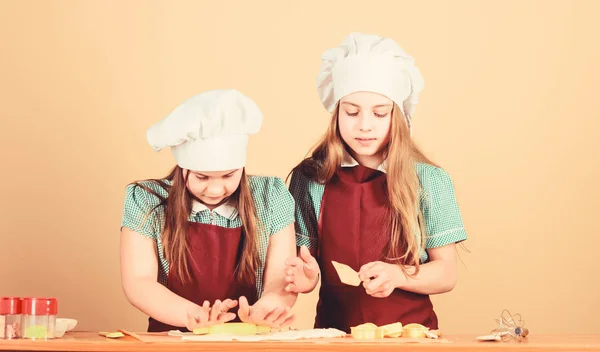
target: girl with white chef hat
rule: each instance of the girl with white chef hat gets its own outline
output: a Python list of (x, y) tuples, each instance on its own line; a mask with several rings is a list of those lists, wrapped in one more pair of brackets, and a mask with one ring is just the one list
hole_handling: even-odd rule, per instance
[(290, 310), (296, 299), (296, 293), (285, 292), (284, 263), (288, 257), (296, 255), (294, 235), (294, 202), (283, 181), (277, 177), (250, 176), (245, 173), (246, 151), (249, 135), (257, 133), (261, 127), (263, 116), (256, 104), (249, 98), (236, 90), (211, 90), (189, 98), (171, 112), (167, 117), (147, 129), (147, 140), (154, 150), (171, 149), (177, 163), (165, 178), (135, 182), (127, 186), (121, 226), (121, 261), (122, 283), (128, 301), (149, 316), (148, 331), (187, 330), (212, 324), (238, 320), (276, 327), (288, 326), (294, 320)]
[[(438, 329), (438, 320), (429, 296), (452, 290), (457, 280), (457, 269), (455, 244), (467, 238), (450, 176), (421, 152), (411, 137), (411, 124), (418, 96), (424, 85), (422, 76), (413, 59), (391, 39), (370, 34), (352, 33), (338, 46), (325, 51), (317, 81), (318, 93), (322, 104), (331, 115), (331, 122), (321, 141), (309, 156), (292, 171), (290, 190), (296, 200), (296, 223), (297, 245), (301, 248), (300, 257), (289, 261), (287, 290), (298, 292), (308, 292), (315, 288), (320, 272), (322, 276), (315, 327), (337, 328), (349, 332), (350, 327), (369, 322), (379, 326), (399, 322), (403, 324), (417, 323), (432, 329)], [(354, 269), (364, 284), (358, 287), (343, 285), (333, 265), (334, 261), (346, 264)]]

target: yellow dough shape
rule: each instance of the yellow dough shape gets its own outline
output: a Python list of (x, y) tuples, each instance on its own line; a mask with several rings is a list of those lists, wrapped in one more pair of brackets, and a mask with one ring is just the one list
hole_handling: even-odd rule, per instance
[(359, 339), (381, 339), (387, 337), (396, 338), (401, 336), (403, 329), (401, 322), (397, 322), (378, 327), (378, 326), (372, 323), (367, 323), (361, 324), (351, 328), (351, 334), (354, 338)]
[(334, 261), (331, 261), (342, 283), (353, 286), (360, 286), (361, 282), (357, 272), (349, 266), (345, 264)]
[(430, 329), (420, 324), (412, 323), (413, 324), (408, 324), (403, 327), (402, 337), (420, 338), (423, 338), (427, 337), (425, 332), (429, 330)]
[(115, 338), (124, 337), (125, 335), (121, 332), (99, 332), (99, 335), (109, 338)]
[(212, 334), (221, 334), (244, 335), (254, 335), (260, 333), (267, 333), (271, 331), (270, 327), (266, 326), (259, 326), (254, 324), (248, 323), (239, 322), (230, 323), (216, 324), (208, 327), (204, 327), (198, 328), (193, 329), (193, 333), (197, 335)]
[(414, 338), (437, 338), (437, 332), (434, 334), (430, 334), (430, 329), (420, 324), (412, 323), (403, 326), (401, 322), (397, 322), (377, 327), (379, 326), (372, 323), (364, 323), (351, 328), (351, 334), (354, 339), (381, 339), (386, 337), (393, 338), (403, 337)]
[(364, 323), (351, 328), (351, 334), (353, 338), (358, 339), (380, 339), (384, 337), (385, 330), (372, 323)]
[(384, 336), (387, 337), (396, 338), (401, 336), (403, 331), (403, 327), (401, 323), (399, 322), (395, 322), (397, 323), (388, 324), (381, 327), (382, 328), (384, 332)]

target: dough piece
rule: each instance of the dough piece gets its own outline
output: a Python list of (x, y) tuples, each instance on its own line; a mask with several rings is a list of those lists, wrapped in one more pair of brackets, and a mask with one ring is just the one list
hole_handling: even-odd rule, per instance
[(358, 339), (380, 339), (384, 337), (385, 330), (379, 327), (372, 323), (364, 323), (351, 328), (351, 334), (353, 338)]
[(425, 333), (426, 337), (428, 337), (432, 339), (438, 339), (441, 335), (441, 331), (439, 330), (427, 330), (423, 333)]
[(116, 331), (118, 332), (99, 332), (99, 335), (109, 338), (117, 338), (126, 336), (122, 333), (122, 332)]
[(413, 324), (408, 324), (403, 327), (402, 337), (420, 338), (424, 338), (428, 336), (424, 333), (430, 329), (420, 324), (412, 323)]
[(195, 335), (216, 334), (246, 335), (254, 335), (258, 333), (265, 333), (270, 332), (270, 327), (266, 326), (258, 326), (254, 324), (248, 323), (238, 322), (233, 323), (229, 323), (217, 324), (207, 327), (196, 328), (192, 331)]
[(349, 266), (335, 261), (331, 261), (342, 283), (353, 286), (358, 286), (361, 284), (361, 280), (360, 280), (357, 272)]
[(387, 337), (396, 338), (401, 336), (403, 329), (403, 325), (399, 322), (395, 322), (397, 323), (388, 324), (381, 327), (384, 331), (384, 336)]

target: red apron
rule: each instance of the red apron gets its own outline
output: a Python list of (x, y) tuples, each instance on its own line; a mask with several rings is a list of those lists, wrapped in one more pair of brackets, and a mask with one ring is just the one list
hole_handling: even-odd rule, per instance
[[(188, 235), (188, 244), (190, 251), (188, 259), (191, 281), (185, 284), (177, 277), (174, 270), (170, 270), (167, 286), (174, 293), (201, 306), (206, 299), (212, 305), (217, 298), (222, 301), (228, 298), (237, 300), (242, 295), (246, 297), (250, 305), (254, 304), (257, 300), (257, 290), (255, 285), (239, 283), (235, 278), (235, 270), (237, 266), (241, 249), (242, 227), (230, 229), (214, 225), (189, 222)], [(184, 327), (176, 327), (165, 324), (149, 317), (148, 332), (155, 332), (172, 330), (189, 331)], [(238, 306), (229, 311), (237, 314)], [(235, 321), (240, 321), (237, 317)]]
[(362, 285), (357, 287), (342, 284), (331, 262), (333, 260), (346, 264), (358, 271), (362, 265), (375, 261), (387, 262), (384, 258), (384, 249), (390, 238), (385, 217), (388, 202), (385, 173), (359, 165), (351, 168), (341, 168), (326, 186), (323, 197), (319, 236), (319, 262), (323, 277), (317, 309), (315, 328), (336, 328), (350, 333), (350, 327), (369, 322), (378, 326), (398, 322), (403, 324), (418, 323), (433, 329), (438, 329), (438, 321), (429, 296), (396, 289), (386, 298), (378, 298), (368, 295)]

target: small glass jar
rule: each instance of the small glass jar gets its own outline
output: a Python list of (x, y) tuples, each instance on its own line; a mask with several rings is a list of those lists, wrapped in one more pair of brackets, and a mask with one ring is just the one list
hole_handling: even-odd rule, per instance
[(0, 339), (15, 339), (21, 337), (22, 307), (22, 299), (19, 297), (0, 297)]
[(34, 340), (39, 339), (43, 340), (55, 338), (56, 322), (56, 318), (58, 310), (58, 303), (56, 298), (24, 298), (22, 304), (22, 337), (28, 339)]

